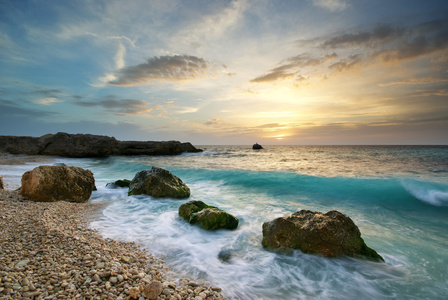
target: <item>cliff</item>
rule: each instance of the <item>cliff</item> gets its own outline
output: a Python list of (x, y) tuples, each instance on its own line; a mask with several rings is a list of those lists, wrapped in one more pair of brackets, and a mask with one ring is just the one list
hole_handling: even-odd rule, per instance
[(164, 141), (160, 142), (150, 141), (118, 141), (114, 137), (86, 134), (70, 134), (60, 132), (56, 134), (49, 134), (39, 137), (17, 136), (0, 136), (0, 152), (15, 154), (42, 155), (49, 155), (67, 157), (106, 157), (110, 155), (176, 155), (185, 152), (201, 152), (202, 150), (196, 148), (190, 143), (183, 143), (176, 141)]

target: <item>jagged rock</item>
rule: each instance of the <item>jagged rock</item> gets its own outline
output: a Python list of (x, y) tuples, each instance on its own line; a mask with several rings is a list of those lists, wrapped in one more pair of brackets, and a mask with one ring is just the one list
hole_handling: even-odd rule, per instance
[(15, 154), (42, 155), (50, 155), (68, 157), (106, 157), (110, 155), (176, 155), (185, 152), (201, 152), (202, 150), (196, 148), (190, 143), (181, 143), (177, 141), (154, 142), (152, 141), (119, 141), (112, 137), (98, 135), (82, 134), (71, 134), (60, 132), (56, 134), (49, 134), (39, 137), (13, 136), (0, 136), (0, 152)]
[(127, 179), (122, 179), (124, 180), (118, 180), (114, 182), (107, 183), (106, 186), (107, 187), (113, 188), (124, 187), (129, 187), (131, 181)]
[(20, 194), (34, 201), (42, 202), (66, 201), (71, 202), (87, 202), (91, 195), (93, 189), (95, 185), (95, 181), (92, 172), (78, 167), (58, 166), (40, 166), (23, 174), (22, 179), (22, 185), (20, 190)]
[(257, 143), (255, 143), (252, 148), (252, 149), (257, 150), (263, 149), (263, 147)]
[(210, 206), (201, 201), (193, 200), (195, 201), (190, 201), (184, 204), (179, 207), (179, 216), (186, 220), (191, 224), (196, 224), (202, 228), (207, 230), (226, 229), (236, 229), (238, 225), (239, 221), (236, 217), (216, 207)]
[(263, 235), (262, 246), (275, 250), (299, 249), (305, 253), (316, 254), (320, 254), (329, 257), (346, 256), (361, 257), (377, 261), (384, 261), (382, 257), (374, 250), (368, 247), (365, 243), (358, 228), (349, 217), (335, 210), (326, 213), (314, 212), (306, 210), (302, 210), (296, 212), (289, 216), (278, 218), (263, 224)]
[(181, 199), (190, 197), (190, 189), (182, 180), (168, 171), (157, 167), (153, 167), (149, 170), (145, 170), (138, 172), (130, 183), (128, 195), (137, 195), (144, 194), (152, 196), (156, 198), (162, 198), (167, 197)]

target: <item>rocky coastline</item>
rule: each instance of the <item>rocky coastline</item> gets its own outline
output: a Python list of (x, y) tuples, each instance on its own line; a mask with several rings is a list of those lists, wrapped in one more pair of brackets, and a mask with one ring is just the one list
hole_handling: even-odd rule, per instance
[(98, 135), (84, 134), (71, 134), (61, 132), (54, 134), (48, 134), (40, 137), (20, 136), (0, 136), (0, 152), (14, 154), (41, 155), (47, 155), (77, 158), (96, 157), (106, 157), (112, 155), (177, 155), (186, 152), (202, 152), (202, 150), (196, 148), (189, 142), (182, 143), (178, 141), (120, 141), (112, 137)]
[(151, 255), (134, 243), (126, 243), (103, 238), (94, 230), (88, 228), (88, 222), (102, 209), (102, 205), (89, 203), (74, 203), (62, 201), (54, 202), (33, 202), (19, 195), (18, 191), (0, 190), (0, 299), (172, 299), (224, 299), (220, 288), (208, 286), (203, 280), (194, 281), (179, 277), (167, 268), (162, 260)]

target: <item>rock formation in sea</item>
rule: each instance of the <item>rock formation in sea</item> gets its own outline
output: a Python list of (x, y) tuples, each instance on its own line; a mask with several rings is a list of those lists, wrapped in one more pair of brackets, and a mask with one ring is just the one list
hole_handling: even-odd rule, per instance
[(50, 155), (68, 157), (106, 157), (110, 155), (176, 155), (185, 152), (201, 152), (202, 150), (196, 148), (190, 143), (183, 143), (176, 141), (165, 141), (161, 142), (149, 141), (119, 141), (112, 137), (98, 135), (82, 134), (70, 134), (60, 132), (56, 134), (49, 134), (39, 137), (15, 136), (0, 136), (0, 152), (15, 154), (42, 155)]
[(252, 148), (252, 149), (257, 150), (263, 149), (263, 148), (260, 144), (256, 143), (255, 143)]
[(58, 166), (40, 166), (28, 171), (22, 175), (22, 185), (19, 193), (33, 201), (42, 202), (69, 201), (67, 202), (88, 202), (95, 185), (95, 181), (92, 172), (78, 167)]
[(144, 194), (152, 196), (156, 198), (163, 198), (167, 197), (181, 199), (190, 197), (190, 189), (182, 180), (168, 171), (157, 167), (153, 167), (149, 170), (145, 170), (138, 172), (130, 183), (128, 195), (137, 195)]
[(118, 188), (129, 187), (131, 181), (127, 179), (122, 179), (124, 180), (116, 180), (115, 182), (111, 182), (106, 184), (106, 187), (113, 188)]
[(382, 257), (374, 250), (368, 247), (362, 238), (359, 229), (349, 217), (337, 211), (333, 210), (324, 214), (320, 212), (314, 212), (307, 210), (302, 210), (296, 212), (289, 216), (278, 218), (263, 224), (263, 234), (262, 245), (268, 249), (284, 251), (290, 249), (298, 249), (306, 253), (323, 255), (327, 257), (348, 256), (364, 258), (376, 261), (384, 261)]
[(236, 229), (238, 226), (239, 220), (234, 216), (216, 207), (210, 206), (201, 201), (193, 200), (195, 201), (190, 201), (184, 204), (179, 207), (179, 216), (186, 220), (191, 224), (196, 224), (202, 228), (207, 230), (226, 229)]

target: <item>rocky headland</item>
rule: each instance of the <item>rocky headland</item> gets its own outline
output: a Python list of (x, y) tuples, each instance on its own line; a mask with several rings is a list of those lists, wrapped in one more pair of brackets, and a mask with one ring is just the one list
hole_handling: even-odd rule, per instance
[(106, 157), (112, 155), (177, 155), (186, 152), (201, 152), (202, 150), (195, 148), (190, 142), (182, 143), (178, 141), (119, 141), (112, 137), (98, 135), (84, 134), (71, 134), (60, 132), (56, 134), (48, 134), (40, 137), (18, 136), (0, 136), (0, 152), (14, 154), (41, 155), (47, 155), (78, 158), (89, 157)]

